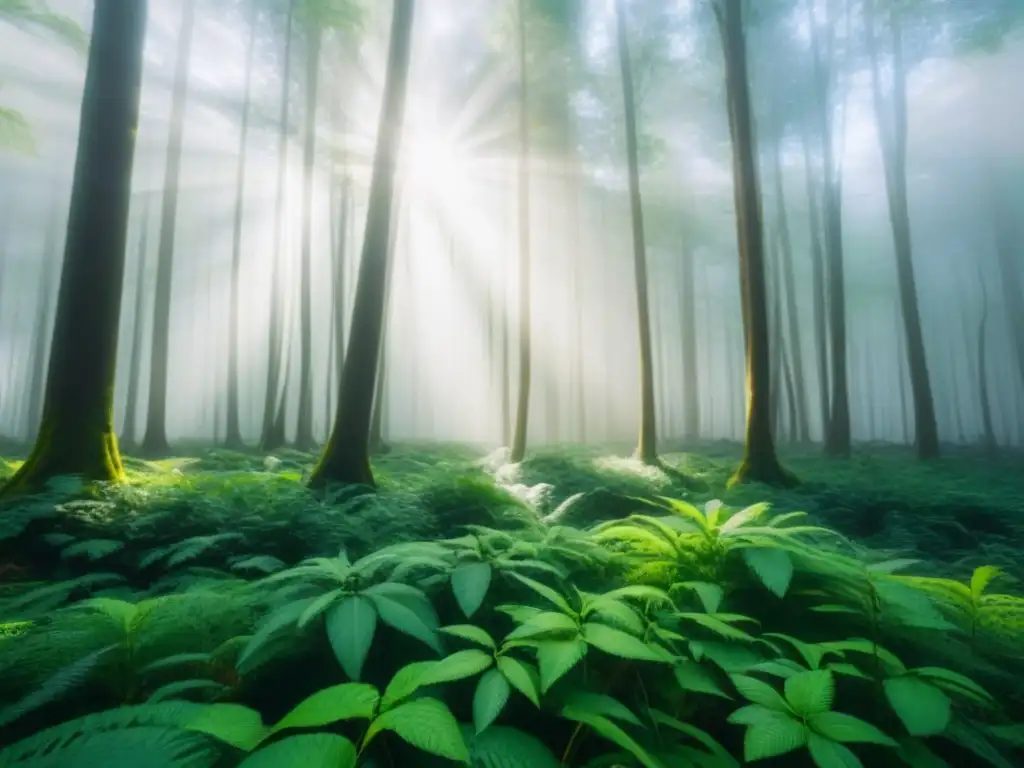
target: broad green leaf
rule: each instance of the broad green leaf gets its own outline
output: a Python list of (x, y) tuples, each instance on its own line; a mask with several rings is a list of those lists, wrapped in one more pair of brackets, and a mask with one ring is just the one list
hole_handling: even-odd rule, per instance
[(865, 569), (872, 573), (894, 573), (912, 566), (921, 562), (919, 559), (905, 558), (900, 558), (881, 562), (868, 564)]
[(652, 586), (642, 585), (627, 585), (602, 594), (599, 598), (615, 600), (619, 600), (623, 598), (628, 598), (652, 602), (658, 604), (672, 605), (673, 601), (667, 592)]
[(576, 616), (575, 612), (563, 596), (550, 587), (513, 571), (508, 571), (508, 575), (514, 578), (553, 604), (566, 614), (570, 616)]
[(776, 717), (764, 720), (748, 727), (744, 739), (744, 758), (748, 762), (786, 754), (805, 746), (807, 742), (808, 732), (804, 725), (800, 722), (780, 714)]
[(972, 680), (962, 675), (947, 669), (935, 667), (919, 667), (909, 671), (913, 674), (926, 679), (950, 692), (955, 692), (968, 697), (983, 705), (991, 705), (994, 701), (992, 696), (983, 688)]
[(724, 591), (721, 586), (707, 582), (688, 581), (682, 582), (679, 586), (687, 588), (696, 593), (699, 598), (704, 609), (707, 614), (713, 614), (717, 613), (724, 596)]
[(844, 745), (826, 738), (810, 731), (807, 735), (807, 745), (811, 756), (818, 768), (863, 768), (863, 764), (851, 750)]
[(668, 653), (647, 644), (638, 638), (620, 630), (601, 624), (592, 622), (582, 625), (582, 638), (589, 644), (608, 654), (622, 658), (663, 663), (672, 663), (673, 659)]
[(972, 575), (970, 582), (970, 588), (972, 597), (975, 603), (979, 601), (990, 583), (1003, 573), (1002, 569), (991, 565), (977, 567)]
[(687, 660), (682, 660), (676, 664), (674, 670), (676, 680), (681, 688), (688, 691), (713, 695), (728, 699), (732, 697), (722, 689), (711, 672), (699, 663)]
[(298, 620), (297, 625), (300, 629), (305, 627), (313, 620), (329, 608), (332, 603), (347, 592), (345, 589), (339, 588), (325, 593), (315, 600), (303, 613)]
[(638, 636), (644, 632), (644, 622), (639, 613), (628, 604), (601, 596), (587, 605), (582, 615), (586, 617), (598, 616), (602, 622), (619, 628)]
[(421, 686), (451, 682), (473, 676), (489, 668), (494, 662), (494, 656), (478, 649), (470, 649), (457, 652), (441, 660), (434, 663), (430, 669), (426, 671), (420, 681)]
[(791, 709), (788, 703), (778, 691), (770, 685), (753, 677), (734, 673), (730, 678), (740, 694), (749, 701), (775, 711), (783, 713), (789, 713)]
[(355, 595), (338, 602), (327, 613), (325, 625), (329, 641), (337, 659), (348, 677), (352, 680), (358, 681), (374, 637), (378, 615), (372, 603), (365, 597)]
[(588, 726), (600, 736), (614, 743), (628, 752), (640, 762), (646, 768), (665, 768), (661, 762), (651, 755), (622, 728), (609, 719), (585, 710), (579, 710), (570, 706), (565, 706), (561, 712), (562, 717)]
[(498, 656), (497, 661), (497, 668), (511, 685), (530, 700), (535, 706), (540, 707), (540, 679), (539, 674), (533, 666), (509, 656)]
[(537, 654), (542, 692), (546, 692), (562, 677), (566, 674), (583, 658), (587, 651), (587, 643), (580, 639), (567, 641), (545, 641), (537, 645)]
[(737, 532), (744, 526), (761, 518), (764, 513), (770, 508), (770, 504), (762, 502), (747, 507), (729, 516), (719, 527), (720, 534), (729, 534)]
[(587, 712), (596, 715), (622, 721), (630, 724), (643, 727), (641, 721), (628, 707), (609, 695), (584, 691), (577, 691), (570, 694), (564, 702), (564, 707), (570, 707), (575, 712)]
[(469, 641), (476, 644), (493, 649), (497, 647), (495, 641), (486, 631), (479, 627), (471, 625), (451, 625), (449, 626), (440, 628), (440, 632)]
[(559, 768), (560, 763), (543, 742), (529, 734), (514, 728), (499, 726), (492, 726), (474, 736), (470, 732), (469, 747), (473, 768)]
[(492, 573), (492, 566), (487, 563), (471, 563), (457, 568), (451, 573), (451, 583), (453, 592), (460, 607), (466, 616), (470, 617), (478, 610), (486, 595), (491, 581)]
[(478, 734), (490, 726), (498, 717), (508, 701), (511, 691), (510, 684), (498, 669), (492, 668), (482, 675), (475, 690), (472, 707), (474, 726)]
[(286, 715), (271, 729), (270, 733), (275, 733), (288, 728), (318, 728), (341, 720), (358, 719), (372, 719), (379, 699), (378, 691), (374, 686), (360, 683), (346, 683), (320, 690), (302, 701)]
[(412, 606), (402, 601), (378, 594), (371, 597), (381, 620), (397, 630), (423, 642), (439, 654), (443, 653), (436, 631), (438, 627), (435, 615), (432, 625), (422, 611), (418, 611)]
[(784, 685), (785, 697), (793, 711), (805, 717), (830, 711), (833, 703), (835, 691), (835, 683), (832, 674), (826, 670), (814, 670), (800, 673), (786, 679)]
[(750, 568), (758, 577), (765, 587), (780, 598), (784, 596), (790, 584), (793, 574), (793, 562), (789, 553), (782, 549), (764, 548), (743, 548), (742, 556)]
[(678, 618), (690, 621), (708, 629), (725, 638), (747, 642), (752, 642), (754, 639), (750, 634), (714, 616), (698, 613), (678, 613)]
[(357, 764), (357, 752), (353, 744), (339, 735), (324, 733), (293, 736), (279, 741), (254, 753), (239, 764), (238, 768), (354, 768)]
[(237, 659), (236, 666), (241, 673), (247, 671), (246, 665), (248, 661), (257, 659), (257, 653), (261, 650), (283, 630), (290, 625), (295, 625), (299, 618), (317, 598), (308, 598), (289, 603), (279, 608), (266, 617), (246, 645)]
[(391, 730), (409, 744), (425, 752), (466, 764), (470, 763), (469, 754), (458, 723), (447, 707), (437, 699), (421, 698), (406, 702), (384, 713), (372, 722), (363, 741), (364, 747), (382, 730)]
[(576, 635), (579, 631), (579, 626), (574, 618), (563, 613), (551, 612), (541, 612), (528, 619), (525, 623), (521, 624), (507, 636), (505, 640), (514, 640), (535, 637), (550, 634), (559, 634), (570, 633)]
[(811, 730), (831, 740), (846, 743), (870, 743), (884, 746), (897, 747), (896, 742), (872, 724), (850, 715), (838, 712), (829, 711), (816, 714), (809, 717), (807, 721)]
[(709, 753), (715, 756), (714, 768), (739, 768), (739, 764), (720, 743), (704, 731), (688, 723), (683, 722), (660, 711), (652, 708), (649, 711), (654, 723), (669, 728), (687, 736), (704, 746)]
[(381, 700), (381, 711), (390, 709), (399, 702), (411, 695), (423, 686), (423, 677), (439, 662), (435, 661), (422, 661), (408, 664), (398, 670), (389, 683)]
[(905, 675), (900, 677), (886, 679), (883, 684), (886, 696), (890, 704), (911, 735), (916, 736), (930, 736), (942, 733), (950, 723), (951, 713), (951, 700), (942, 690), (928, 682), (912, 675)]
[(770, 709), (757, 704), (751, 704), (740, 708), (731, 713), (727, 720), (730, 724), (745, 725), (753, 725), (780, 717), (791, 718), (789, 714)]

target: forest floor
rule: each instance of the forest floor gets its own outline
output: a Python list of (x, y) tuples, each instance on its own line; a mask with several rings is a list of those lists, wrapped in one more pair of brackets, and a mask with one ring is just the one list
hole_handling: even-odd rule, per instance
[[(44, 579), (56, 574), (23, 572), (54, 566), (61, 576), (95, 569), (101, 561), (126, 565), (132, 554), (195, 537), (243, 534), (209, 549), (211, 565), (242, 552), (293, 562), (312, 555), (334, 556), (341, 547), (357, 555), (397, 542), (435, 539), (458, 534), (464, 524), (501, 525), (501, 517), (558, 515), (562, 522), (581, 527), (638, 511), (637, 498), (672, 497), (698, 502), (719, 498), (731, 507), (766, 501), (778, 512), (798, 511), (868, 547), (922, 560), (919, 570), (956, 578), (967, 577), (978, 565), (995, 564), (1017, 580), (1024, 580), (1024, 565), (1018, 556), (1024, 545), (1024, 459), (1018, 455), (994, 460), (963, 452), (932, 462), (920, 463), (906, 450), (879, 445), (848, 460), (824, 459), (816, 449), (783, 451), (784, 461), (802, 480), (800, 487), (784, 491), (754, 484), (727, 490), (726, 483), (739, 458), (740, 445), (719, 442), (690, 445), (662, 456), (668, 472), (643, 466), (627, 457), (628, 448), (539, 448), (522, 465), (502, 467), (500, 454), (486, 456), (477, 448), (455, 445), (400, 445), (374, 461), (379, 492), (370, 496), (352, 488), (322, 499), (302, 486), (316, 455), (284, 450), (271, 457), (256, 453), (197, 448), (183, 452), (193, 454), (159, 461), (124, 459), (131, 483), (103, 491), (98, 499), (75, 500), (75, 483), (55, 483), (53, 496), (38, 497), (0, 515), (0, 569)], [(18, 459), (0, 460), (0, 481), (17, 469)]]

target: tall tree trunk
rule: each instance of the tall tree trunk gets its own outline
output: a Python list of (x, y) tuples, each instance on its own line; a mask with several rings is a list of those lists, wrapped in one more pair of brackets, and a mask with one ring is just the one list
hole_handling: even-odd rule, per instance
[(312, 450), (316, 444), (313, 432), (312, 324), (312, 249), (313, 205), (317, 101), (322, 33), (314, 24), (309, 27), (309, 48), (307, 52), (307, 106), (304, 154), (304, 177), (302, 227), (301, 290), (300, 311), (301, 316), (300, 339), (300, 373), (296, 448), (300, 450)]
[(657, 451), (657, 424), (655, 407), (654, 370), (650, 322), (649, 294), (644, 223), (640, 187), (637, 131), (633, 76), (626, 25), (626, 10), (623, 0), (616, 0), (615, 7), (616, 36), (623, 95), (626, 136), (626, 144), (635, 278), (637, 303), (640, 359), (641, 407), (640, 425), (636, 456), (643, 463), (653, 465), (659, 462)]
[(283, 409), (278, 407), (283, 387), (281, 382), (282, 368), (284, 289), (281, 272), (287, 184), (287, 162), (291, 67), (294, 19), (296, 0), (289, 0), (284, 45), (279, 117), (275, 217), (272, 245), (272, 268), (268, 338), (268, 355), (267, 374), (261, 432), (260, 449), (265, 452), (277, 450), (285, 444)]
[(812, 267), (813, 319), (818, 380), (820, 417), (823, 443), (828, 432), (831, 412), (829, 370), (830, 366), (828, 343), (829, 334), (825, 292), (826, 281), (819, 194), (812, 167), (808, 140), (804, 136), (803, 144), (809, 212), (810, 248)]
[(42, 266), (37, 292), (36, 315), (33, 332), (33, 341), (31, 357), (31, 372), (28, 394), (28, 407), (26, 413), (25, 433), (29, 440), (34, 440), (41, 422), (48, 355), (48, 346), (52, 335), (51, 318), (53, 311), (53, 289), (60, 256), (57, 235), (59, 224), (58, 220), (59, 196), (55, 188), (52, 197), (51, 222), (46, 233), (41, 262)]
[(250, 112), (253, 66), (259, 5), (255, 0), (251, 0), (250, 32), (245, 65), (245, 81), (239, 144), (239, 153), (236, 171), (235, 206), (233, 225), (233, 236), (229, 309), (228, 369), (225, 447), (236, 449), (243, 446), (240, 425), (239, 343), (241, 274), (241, 247), (245, 189), (248, 129)]
[(697, 344), (697, 325), (695, 255), (692, 248), (684, 243), (682, 258), (681, 310), (683, 317), (682, 348), (684, 398), (684, 424), (683, 435), (688, 440), (700, 439), (701, 429), (699, 370)]
[(743, 460), (730, 481), (731, 485), (747, 481), (786, 486), (795, 484), (797, 478), (782, 467), (777, 457), (770, 421), (771, 387), (770, 350), (761, 199), (758, 179), (743, 16), (743, 0), (724, 0), (723, 5), (715, 5), (726, 63), (726, 90), (732, 146), (734, 193), (739, 249), (740, 283), (745, 346), (746, 378), (746, 431)]
[(779, 243), (779, 255), (781, 260), (782, 274), (779, 283), (780, 289), (785, 291), (785, 305), (788, 328), (789, 342), (786, 348), (791, 366), (791, 382), (793, 386), (794, 396), (790, 404), (796, 415), (794, 426), (796, 440), (804, 445), (810, 442), (809, 421), (807, 406), (806, 380), (804, 370), (798, 306), (794, 272), (792, 240), (790, 233), (781, 161), (781, 142), (776, 142), (773, 155), (775, 174)]
[(370, 427), (369, 448), (371, 455), (383, 455), (390, 452), (390, 447), (386, 442), (384, 436), (383, 421), (388, 368), (387, 363), (387, 353), (389, 332), (392, 322), (394, 279), (393, 275), (398, 242), (401, 234), (401, 226), (403, 193), (401, 181), (396, 184), (391, 214), (390, 233), (388, 248), (388, 271), (386, 277), (385, 299), (380, 358)]
[(337, 413), (331, 435), (309, 482), (315, 488), (334, 482), (373, 485), (374, 480), (369, 460), (369, 433), (383, 331), (389, 255), (391, 210), (404, 115), (414, 12), (414, 0), (394, 0), (388, 62), (380, 124), (370, 186), (370, 195), (362, 254), (351, 322), (351, 331), (339, 393)]
[(990, 387), (988, 379), (987, 350), (987, 325), (989, 310), (988, 295), (983, 271), (979, 269), (979, 275), (982, 297), (982, 310), (977, 333), (977, 382), (982, 420), (982, 447), (988, 455), (995, 455), (1000, 450), (994, 427), (994, 422), (990, 397)]
[(525, 457), (529, 420), (529, 410), (532, 381), (531, 368), (532, 350), (530, 212), (530, 144), (529, 123), (530, 119), (526, 40), (525, 0), (519, 0), (517, 6), (519, 84), (519, 113), (518, 136), (519, 140), (517, 166), (519, 267), (519, 370), (518, 393), (512, 443), (509, 461), (515, 463), (521, 462)]
[(998, 269), (1004, 304), (1009, 323), (1009, 336), (1013, 351), (1013, 356), (1020, 379), (1019, 384), (1024, 386), (1024, 279), (1019, 256), (1020, 252), (1014, 230), (1014, 223), (1020, 220), (1010, 208), (1007, 189), (1000, 189), (994, 172), (990, 172), (988, 209), (992, 212)]
[(169, 142), (167, 148), (160, 234), (158, 248), (156, 285), (151, 350), (149, 403), (145, 433), (141, 448), (142, 454), (150, 456), (166, 455), (170, 451), (166, 431), (167, 392), (168, 388), (173, 271), (182, 148), (189, 83), (190, 58), (194, 27), (196, 0), (184, 0), (182, 7), (182, 20), (179, 32), (176, 69), (172, 95)]
[(882, 88), (882, 71), (875, 28), (874, 0), (867, 0), (865, 14), (871, 66), (871, 81), (884, 169), (894, 247), (915, 420), (915, 446), (920, 459), (937, 458), (940, 454), (939, 436), (918, 302), (907, 191), (907, 73), (903, 55), (903, 41), (898, 9), (890, 8), (889, 26), (892, 39), (892, 91), (887, 97)]
[(124, 419), (120, 441), (122, 447), (126, 450), (135, 450), (137, 433), (138, 408), (144, 340), (145, 323), (143, 317), (146, 312), (145, 293), (148, 259), (148, 243), (150, 202), (151, 198), (147, 195), (141, 218), (135, 293), (134, 311), (132, 317), (133, 334)]
[(89, 481), (119, 481), (125, 478), (113, 423), (113, 400), (135, 134), (138, 123), (147, 7), (143, 0), (96, 0), (81, 113), (78, 151), (76, 159), (65, 250), (40, 431), (28, 459), (0, 492), (6, 497), (39, 490), (54, 476), (78, 475)]

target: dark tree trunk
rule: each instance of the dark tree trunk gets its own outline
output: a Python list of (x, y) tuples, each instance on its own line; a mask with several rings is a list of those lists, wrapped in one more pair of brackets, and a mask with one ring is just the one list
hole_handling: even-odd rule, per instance
[(332, 482), (375, 485), (369, 459), (369, 433), (384, 323), (389, 255), (391, 210), (404, 115), (414, 12), (414, 0), (394, 0), (387, 71), (377, 144), (372, 174), (363, 248), (351, 322), (351, 331), (339, 393), (337, 412), (332, 432), (321, 457), (310, 478), (310, 486), (317, 488)]
[(641, 405), (640, 427), (636, 455), (641, 462), (652, 465), (659, 463), (657, 451), (657, 426), (654, 384), (655, 379), (650, 324), (649, 293), (645, 237), (639, 173), (638, 145), (633, 77), (626, 26), (625, 7), (623, 0), (616, 0), (615, 13), (617, 46), (622, 84), (626, 134), (626, 146), (632, 231), (632, 242), (637, 303), (640, 359)]
[(143, 318), (146, 312), (145, 291), (147, 273), (150, 197), (147, 195), (141, 219), (136, 280), (134, 311), (132, 317), (133, 334), (124, 419), (120, 441), (122, 448), (134, 451), (136, 446), (139, 394), (143, 352), (145, 323)]
[(241, 273), (241, 248), (245, 190), (248, 128), (251, 102), (251, 91), (258, 11), (259, 6), (255, 0), (251, 0), (250, 32), (245, 67), (246, 72), (241, 121), (238, 161), (236, 171), (235, 206), (233, 225), (233, 235), (229, 313), (227, 402), (225, 446), (232, 449), (242, 448), (243, 444), (240, 426), (239, 342)]
[(93, 9), (92, 36), (88, 59), (65, 250), (40, 431), (28, 459), (2, 490), (4, 497), (40, 490), (54, 476), (78, 475), (89, 481), (121, 481), (124, 476), (113, 423), (113, 399), (135, 134), (138, 123), (147, 5), (141, 0), (96, 0)]
[(809, 210), (810, 248), (812, 267), (813, 318), (818, 380), (820, 417), (823, 443), (828, 432), (831, 412), (829, 370), (830, 366), (828, 344), (829, 333), (825, 294), (826, 281), (819, 194), (815, 181), (811, 161), (809, 144), (805, 137), (803, 142)]
[(725, 0), (724, 6), (716, 6), (726, 66), (726, 90), (732, 146), (734, 193), (739, 251), (741, 300), (745, 343), (746, 380), (746, 435), (742, 462), (730, 480), (730, 484), (754, 481), (775, 485), (789, 486), (795, 484), (797, 478), (782, 467), (777, 457), (770, 421), (771, 390), (770, 349), (761, 201), (757, 170), (743, 15), (743, 0)]
[(892, 7), (889, 26), (892, 37), (892, 92), (887, 97), (882, 88), (882, 72), (875, 30), (873, 0), (868, 0), (866, 13), (873, 95), (882, 154), (894, 247), (915, 420), (915, 445), (919, 459), (931, 459), (940, 456), (939, 436), (919, 308), (913, 255), (911, 226), (909, 216), (906, 166), (907, 146), (907, 73), (902, 50), (903, 43), (898, 10)]
[(391, 317), (394, 282), (393, 274), (398, 242), (401, 232), (402, 196), (402, 187), (400, 181), (396, 186), (391, 214), (390, 233), (388, 247), (388, 271), (386, 279), (384, 317), (382, 330), (381, 351), (370, 427), (369, 448), (371, 455), (384, 455), (390, 452), (390, 447), (385, 440), (383, 427), (388, 365), (387, 365), (388, 334), (393, 318)]
[(178, 43), (176, 70), (172, 95), (169, 144), (167, 149), (160, 233), (158, 248), (156, 285), (150, 367), (150, 386), (146, 428), (141, 448), (143, 454), (149, 456), (164, 456), (170, 451), (166, 433), (166, 422), (173, 271), (182, 148), (189, 83), (190, 56), (194, 27), (196, 0), (184, 0)]
[(302, 243), (300, 299), (300, 365), (298, 414), (295, 447), (300, 450), (312, 450), (316, 444), (313, 432), (312, 322), (312, 244), (314, 176), (316, 141), (316, 121), (321, 43), (321, 32), (314, 24), (308, 30), (307, 72), (306, 93), (307, 99), (306, 130), (304, 150), (304, 180), (302, 208)]
[[(337, 216), (337, 239), (334, 250), (333, 311), (333, 374), (335, 384), (340, 384), (345, 355), (346, 284), (345, 280), (350, 199), (350, 181), (346, 173), (341, 183), (340, 200)], [(329, 413), (328, 425), (333, 422), (336, 403)], [(330, 390), (336, 394), (337, 390), (336, 386)]]
[(697, 325), (695, 255), (692, 248), (684, 244), (682, 258), (681, 311), (683, 315), (682, 342), (683, 379), (684, 391), (684, 422), (683, 435), (688, 440), (700, 439), (701, 429), (699, 370), (697, 344)]
[(532, 383), (531, 370), (532, 351), (530, 215), (530, 141), (529, 126), (530, 118), (526, 42), (525, 0), (519, 0), (517, 6), (519, 83), (519, 113), (518, 136), (519, 140), (517, 166), (519, 269), (519, 370), (518, 393), (512, 443), (509, 460), (514, 463), (521, 462), (525, 456), (528, 433), (530, 396)]
[(281, 381), (282, 371), (284, 288), (281, 273), (287, 173), (288, 130), (290, 107), (290, 86), (294, 15), (297, 0), (289, 0), (284, 46), (278, 134), (278, 158), (276, 188), (275, 219), (272, 246), (272, 272), (269, 317), (267, 379), (265, 391), (260, 443), (261, 451), (270, 452), (280, 448), (285, 444), (284, 413), (282, 392), (284, 388)]

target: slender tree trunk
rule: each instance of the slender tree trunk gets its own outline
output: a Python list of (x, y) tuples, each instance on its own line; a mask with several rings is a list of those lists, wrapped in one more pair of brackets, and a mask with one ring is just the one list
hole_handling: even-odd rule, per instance
[(41, 260), (42, 266), (37, 292), (36, 316), (33, 332), (33, 341), (31, 357), (31, 373), (29, 384), (25, 431), (29, 440), (34, 440), (41, 422), (48, 356), (48, 347), (52, 335), (51, 318), (53, 311), (53, 293), (55, 274), (58, 270), (60, 256), (57, 235), (59, 224), (58, 220), (59, 196), (55, 188), (52, 195), (51, 223), (47, 230)]
[(307, 106), (304, 157), (304, 176), (302, 226), (301, 292), (300, 309), (301, 318), (300, 339), (300, 373), (296, 448), (300, 450), (312, 450), (316, 444), (313, 432), (312, 322), (312, 245), (314, 174), (316, 142), (316, 121), (321, 44), (322, 36), (319, 28), (312, 24), (309, 29), (309, 48), (307, 52)]
[(813, 315), (814, 333), (818, 379), (820, 416), (823, 444), (828, 433), (831, 412), (829, 370), (830, 366), (828, 344), (829, 330), (825, 288), (826, 281), (819, 194), (814, 178), (810, 155), (809, 144), (805, 136), (803, 142), (809, 211), (810, 247), (812, 269)]
[(890, 30), (892, 37), (892, 92), (888, 97), (883, 93), (881, 67), (875, 30), (874, 0), (868, 0), (866, 14), (872, 88), (882, 154), (894, 247), (915, 420), (915, 445), (919, 459), (931, 459), (940, 456), (940, 445), (931, 384), (918, 303), (908, 199), (906, 165), (907, 143), (907, 72), (903, 57), (903, 44), (898, 9), (890, 9)]
[(743, 459), (729, 484), (755, 481), (776, 485), (788, 486), (796, 483), (796, 478), (781, 466), (777, 457), (770, 421), (771, 388), (770, 349), (761, 197), (758, 179), (743, 16), (743, 0), (725, 0), (724, 6), (716, 6), (726, 65), (726, 85), (733, 163), (734, 193), (739, 249), (741, 301), (746, 353), (746, 433)]
[(391, 214), (390, 233), (388, 248), (388, 272), (386, 277), (385, 300), (380, 359), (371, 420), (369, 443), (370, 455), (383, 455), (389, 453), (391, 449), (384, 439), (383, 420), (387, 379), (387, 354), (389, 330), (392, 323), (394, 279), (393, 275), (398, 242), (401, 234), (402, 206), (403, 198), (401, 181), (396, 184)]
[(121, 446), (126, 450), (134, 450), (137, 446), (136, 440), (141, 371), (143, 352), (145, 323), (143, 319), (146, 312), (145, 294), (148, 260), (148, 245), (150, 197), (147, 195), (141, 219), (134, 310), (132, 317), (133, 335), (124, 419), (122, 427)]
[(1013, 351), (1013, 356), (1020, 379), (1019, 384), (1024, 386), (1024, 279), (1021, 266), (1020, 253), (1013, 226), (1019, 219), (1010, 208), (1007, 191), (998, 187), (994, 172), (990, 182), (989, 209), (992, 214), (995, 233), (995, 241), (998, 269), (1004, 305), (1009, 322), (1009, 336)]
[(76, 159), (65, 250), (40, 431), (28, 459), (2, 490), (4, 497), (40, 490), (54, 476), (78, 475), (89, 481), (121, 481), (124, 476), (113, 423), (113, 399), (135, 134), (138, 122), (147, 5), (141, 0), (96, 0), (81, 113), (78, 151)]
[(982, 310), (977, 333), (977, 382), (982, 420), (982, 446), (987, 454), (994, 455), (1000, 451), (994, 428), (994, 422), (990, 397), (990, 387), (988, 379), (987, 350), (987, 325), (989, 310), (988, 296), (985, 281), (984, 273), (979, 268), (979, 278), (981, 286), (982, 300)]
[(530, 212), (530, 145), (529, 122), (530, 118), (526, 42), (525, 0), (519, 0), (517, 6), (519, 77), (519, 139), (517, 171), (519, 260), (519, 371), (518, 394), (512, 444), (509, 460), (514, 463), (521, 462), (525, 456), (528, 432), (530, 398), (532, 381), (531, 372), (532, 351)]
[(166, 455), (170, 450), (166, 433), (166, 421), (174, 256), (182, 148), (189, 83), (190, 58), (194, 27), (196, 0), (184, 0), (178, 41), (177, 62), (171, 104), (170, 133), (167, 151), (158, 253), (153, 328), (151, 347), (149, 403), (145, 433), (141, 448), (143, 455), (154, 456)]
[(683, 315), (682, 346), (684, 396), (684, 437), (688, 440), (698, 440), (701, 436), (700, 391), (697, 340), (697, 323), (695, 257), (693, 249), (684, 243), (682, 261), (681, 311)]
[(331, 482), (374, 485), (369, 459), (369, 433), (383, 331), (389, 255), (391, 209), (404, 115), (414, 12), (414, 0), (394, 0), (388, 62), (379, 132), (372, 174), (363, 249), (351, 322), (351, 340), (348, 346), (339, 394), (339, 402), (333, 430), (320, 459), (310, 478), (311, 487), (322, 487)]
[(226, 428), (225, 447), (236, 449), (243, 446), (240, 425), (239, 341), (241, 274), (241, 247), (245, 189), (248, 129), (251, 100), (251, 91), (258, 11), (258, 4), (251, 0), (250, 34), (245, 67), (246, 71), (236, 176), (235, 202), (231, 272), (231, 288), (229, 308), (228, 372)]
[(633, 77), (626, 25), (624, 0), (616, 0), (615, 7), (616, 36), (623, 95), (626, 135), (626, 146), (633, 242), (632, 240), (637, 302), (640, 357), (641, 411), (640, 425), (636, 456), (643, 464), (659, 464), (657, 450), (657, 426), (654, 385), (655, 378), (651, 338), (648, 277), (643, 214), (640, 188), (638, 146)]
[(278, 158), (276, 188), (275, 218), (272, 245), (272, 270), (269, 318), (267, 375), (262, 422), (260, 445), (261, 451), (270, 452), (283, 447), (285, 440), (283, 409), (278, 407), (283, 387), (281, 383), (282, 365), (284, 287), (281, 272), (287, 186), (287, 159), (290, 104), (291, 56), (296, 0), (289, 0), (283, 58), (278, 135)]

